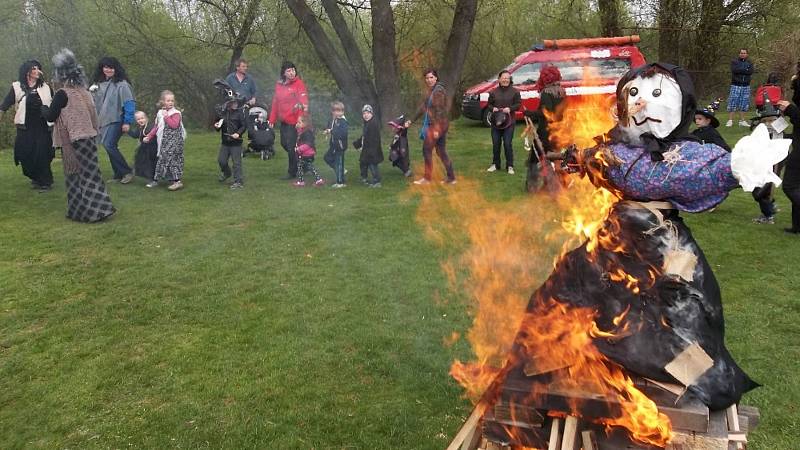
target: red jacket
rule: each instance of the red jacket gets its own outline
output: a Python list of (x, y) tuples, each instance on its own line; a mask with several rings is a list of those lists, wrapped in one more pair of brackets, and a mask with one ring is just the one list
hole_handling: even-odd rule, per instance
[[(298, 77), (292, 81), (285, 83), (282, 81), (278, 81), (275, 86), (275, 91), (268, 120), (272, 125), (279, 121), (289, 125), (295, 125), (300, 114), (308, 109), (308, 100), (306, 87), (303, 81)], [(302, 108), (298, 106), (302, 104)]]

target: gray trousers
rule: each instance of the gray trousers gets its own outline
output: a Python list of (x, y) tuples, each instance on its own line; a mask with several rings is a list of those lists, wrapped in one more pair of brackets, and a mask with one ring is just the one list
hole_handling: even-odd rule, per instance
[(227, 161), (231, 158), (233, 167), (233, 177), (235, 183), (243, 183), (242, 164), (242, 155), (243, 149), (241, 145), (227, 145), (223, 144), (220, 147), (218, 158), (218, 163), (223, 174), (228, 178), (231, 174), (231, 170)]

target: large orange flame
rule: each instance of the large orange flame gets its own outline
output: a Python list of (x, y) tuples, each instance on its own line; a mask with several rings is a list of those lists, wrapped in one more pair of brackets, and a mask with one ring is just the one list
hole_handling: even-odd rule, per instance
[[(664, 447), (672, 435), (669, 419), (657, 410), (656, 404), (638, 390), (623, 370), (600, 353), (591, 341), (595, 337), (621, 336), (637, 331), (629, 329), (623, 312), (614, 321), (616, 330), (600, 330), (595, 322), (596, 312), (582, 308), (570, 308), (554, 299), (537, 299), (532, 314), (524, 314), (530, 295), (543, 281), (553, 267), (544, 261), (558, 260), (561, 255), (588, 240), (586, 250), (590, 259), (598, 249), (623, 253), (629, 251), (618, 237), (608, 212), (618, 199), (607, 190), (596, 188), (585, 179), (573, 179), (569, 188), (554, 195), (543, 194), (504, 201), (483, 197), (478, 183), (461, 178), (458, 185), (442, 190), (434, 188), (423, 189), (418, 217), (431, 239), (442, 244), (466, 241), (467, 247), (442, 265), (454, 291), (467, 294), (472, 303), (472, 327), (467, 336), (475, 356), (473, 362), (454, 361), (450, 373), (466, 390), (467, 395), (477, 402), (505, 366), (515, 339), (535, 361), (548, 367), (563, 368), (567, 376), (560, 380), (560, 388), (599, 393), (621, 405), (620, 415), (602, 419), (604, 425), (625, 427), (634, 440)], [(610, 111), (611, 102), (606, 96), (567, 97), (550, 128), (551, 138), (560, 145), (575, 144), (580, 148), (595, 146), (594, 137), (608, 131), (615, 123)], [(611, 279), (635, 292), (654, 281), (658, 269), (650, 268), (648, 280), (641, 280), (617, 267), (606, 267)], [(549, 386), (536, 386), (530, 396), (540, 395)], [(576, 401), (571, 414), (581, 416), (581, 407)]]

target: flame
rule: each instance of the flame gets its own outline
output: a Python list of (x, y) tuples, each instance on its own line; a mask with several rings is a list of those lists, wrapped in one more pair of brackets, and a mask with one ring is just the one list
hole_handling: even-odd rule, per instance
[[(484, 197), (477, 182), (460, 178), (458, 186), (413, 188), (410, 195), (421, 194), (418, 220), (431, 240), (454, 252), (443, 265), (452, 292), (465, 295), (471, 302), (472, 327), (466, 335), (475, 357), (471, 362), (454, 361), (449, 372), (465, 389), (467, 395), (475, 401), (482, 397), (508, 364), (515, 338), (532, 360), (528, 363), (560, 369), (559, 390), (600, 393), (620, 406), (618, 413), (599, 421), (609, 427), (625, 427), (633, 440), (664, 447), (671, 437), (671, 426), (668, 418), (657, 410), (655, 403), (638, 390), (622, 368), (607, 359), (593, 344), (593, 337), (618, 338), (633, 333), (626, 320), (627, 310), (613, 319), (615, 330), (601, 330), (595, 322), (597, 311), (569, 307), (555, 299), (536, 299), (533, 311), (526, 312), (530, 296), (553, 269), (541, 261), (558, 261), (563, 254), (586, 242), (587, 257), (597, 260), (600, 249), (623, 255), (633, 252), (619, 237), (620, 227), (608, 213), (619, 198), (612, 191), (595, 187), (584, 178), (573, 178), (569, 187), (555, 194), (540, 194), (501, 201)], [(551, 120), (550, 136), (559, 145), (577, 144), (580, 149), (596, 146), (595, 138), (614, 126), (610, 98), (601, 96), (585, 97), (567, 97)], [(609, 280), (636, 293), (655, 282), (660, 269), (651, 267), (639, 277), (625, 272), (612, 261), (603, 261)], [(533, 399), (553, 386), (535, 386), (530, 394)], [(581, 416), (581, 405), (576, 401), (570, 413)], [(590, 156), (605, 164), (603, 152), (599, 151)], [(467, 242), (466, 247), (452, 250), (453, 243)]]

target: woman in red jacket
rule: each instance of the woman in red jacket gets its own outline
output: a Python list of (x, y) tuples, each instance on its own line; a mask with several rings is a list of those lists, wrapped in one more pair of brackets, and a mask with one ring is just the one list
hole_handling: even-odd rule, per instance
[(289, 158), (288, 173), (285, 179), (293, 179), (297, 176), (298, 161), (295, 149), (297, 138), (296, 126), (299, 116), (308, 110), (308, 98), (305, 84), (298, 75), (296, 67), (291, 61), (285, 61), (282, 65), (280, 79), (276, 83), (270, 114), (268, 120), (271, 127), (280, 121), (280, 139), (281, 145), (287, 153)]

